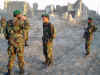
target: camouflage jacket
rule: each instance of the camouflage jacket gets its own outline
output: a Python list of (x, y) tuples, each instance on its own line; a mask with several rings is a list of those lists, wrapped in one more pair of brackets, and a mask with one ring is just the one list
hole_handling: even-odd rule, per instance
[(43, 26), (43, 38), (41, 39), (46, 40), (53, 40), (55, 33), (56, 35), (55, 29), (53, 24), (49, 23), (44, 23)]
[(3, 33), (5, 33), (6, 24), (6, 20), (1, 20), (0, 23), (1, 24), (0, 31), (0, 33), (3, 28)]
[(7, 22), (6, 31), (6, 35), (5, 33), (6, 38), (9, 42), (10, 44), (16, 47), (23, 46), (24, 46), (24, 34), (23, 36), (25, 30), (26, 32), (28, 29), (26, 25), (26, 28), (24, 24), (28, 24), (26, 23), (28, 22), (25, 23), (25, 21), (19, 20), (16, 18), (12, 19), (14, 20), (10, 20)]
[(1, 23), (1, 27), (5, 28), (6, 26), (6, 20), (1, 20), (0, 23)]
[(89, 38), (90, 38), (97, 29), (95, 26), (96, 25), (90, 24), (89, 24), (87, 28), (85, 30), (84, 34), (84, 38), (88, 39)]
[(28, 20), (25, 20), (24, 23), (24, 30), (25, 32), (29, 32), (30, 29), (30, 25)]

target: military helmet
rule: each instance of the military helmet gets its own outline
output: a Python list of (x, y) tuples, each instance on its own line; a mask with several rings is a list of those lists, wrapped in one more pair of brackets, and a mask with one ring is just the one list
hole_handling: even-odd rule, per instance
[(21, 14), (21, 11), (19, 10), (14, 10), (13, 15), (15, 18), (16, 16), (17, 15)]
[(49, 20), (49, 15), (47, 14), (42, 14), (41, 18), (42, 17), (47, 17)]

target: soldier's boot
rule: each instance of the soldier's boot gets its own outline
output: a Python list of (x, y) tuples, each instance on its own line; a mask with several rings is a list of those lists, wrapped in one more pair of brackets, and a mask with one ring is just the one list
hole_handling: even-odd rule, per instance
[(48, 64), (48, 66), (52, 66), (53, 64), (53, 59), (49, 59)]
[(18, 72), (22, 75), (24, 75), (24, 69), (20, 69), (20, 72)]
[(51, 65), (55, 64), (54, 63), (53, 59), (51, 59)]
[(49, 61), (48, 57), (45, 62), (45, 65), (48, 65)]
[(25, 41), (25, 46), (29, 46), (27, 41)]
[(85, 56), (91, 55), (90, 54), (90, 53), (89, 49), (86, 49), (86, 51)]
[(8, 72), (4, 75), (12, 75), (12, 71), (8, 69)]
[(48, 63), (48, 58), (45, 58), (45, 61), (41, 64), (47, 65)]

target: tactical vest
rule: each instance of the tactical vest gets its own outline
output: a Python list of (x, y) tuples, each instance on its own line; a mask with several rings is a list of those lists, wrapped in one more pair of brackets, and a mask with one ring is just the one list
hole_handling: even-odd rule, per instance
[(51, 30), (51, 23), (44, 23), (43, 26), (43, 36), (45, 40), (48, 39), (49, 39), (53, 36), (53, 32)]
[(96, 30), (96, 27), (93, 25), (89, 25), (86, 29), (84, 34), (84, 38), (88, 39), (89, 37), (90, 39), (90, 35), (94, 33), (93, 32), (97, 31)]
[(16, 26), (14, 25), (13, 20), (9, 20), (7, 23), (6, 31), (7, 37), (5, 38), (9, 39), (10, 37), (17, 38), (16, 36), (13, 35), (21, 34), (22, 35), (23, 34), (23, 30), (22, 26), (18, 26), (20, 25)]
[(6, 34), (6, 39), (9, 39), (12, 31), (13, 25), (13, 20), (10, 20), (8, 21), (7, 22), (5, 34)]

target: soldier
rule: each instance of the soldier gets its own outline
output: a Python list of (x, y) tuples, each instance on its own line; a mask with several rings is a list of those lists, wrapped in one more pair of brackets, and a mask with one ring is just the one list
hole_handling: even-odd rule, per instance
[(88, 20), (88, 26), (85, 31), (84, 35), (85, 43), (86, 55), (85, 53), (86, 56), (90, 54), (90, 45), (93, 39), (93, 34), (97, 29), (93, 23), (93, 21), (91, 17), (89, 17)]
[(28, 24), (27, 23), (29, 21), (26, 21), (26, 23), (25, 23), (25, 19), (26, 20), (27, 19), (23, 18), (22, 14), (21, 16), (21, 12), (19, 10), (15, 10), (13, 13), (14, 19), (13, 20), (9, 20), (7, 23), (5, 36), (8, 41), (8, 53), (9, 57), (8, 66), (8, 71), (7, 75), (11, 75), (14, 63), (15, 59), (16, 59), (16, 55), (17, 55), (19, 68), (20, 69), (20, 73), (23, 74), (24, 74), (24, 48), (25, 40), (23, 39), (24, 37), (23, 33), (24, 35), (24, 31), (28, 30), (26, 29), (28, 28), (23, 26), (26, 26), (24, 24)]
[(2, 16), (1, 21), (1, 25), (4, 29), (6, 26), (6, 18), (3, 16)]
[[(24, 32), (25, 45), (26, 46), (28, 46), (28, 38), (29, 36), (28, 37), (29, 33), (30, 26), (28, 22), (27, 23), (28, 20), (23, 21), (26, 23), (23, 25), (27, 25), (23, 27), (27, 28), (26, 29)], [(27, 19), (26, 15), (24, 15), (23, 18), (26, 19)]]
[(53, 62), (53, 56), (52, 52), (53, 48), (53, 39), (57, 36), (55, 34), (55, 30), (54, 25), (49, 22), (49, 15), (48, 14), (44, 14), (42, 15), (43, 25), (43, 38), (42, 36), (43, 44), (43, 51), (45, 58), (45, 63), (43, 64), (46, 64), (48, 66), (52, 64)]
[(6, 25), (6, 19), (3, 15), (0, 22), (1, 24), (0, 30), (1, 34), (0, 37), (3, 38), (4, 36)]

